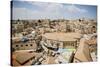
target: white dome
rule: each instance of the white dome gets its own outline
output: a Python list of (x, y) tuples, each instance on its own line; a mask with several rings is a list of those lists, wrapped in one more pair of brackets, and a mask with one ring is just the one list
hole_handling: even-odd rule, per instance
[(35, 31), (30, 32), (33, 34), (35, 34)]

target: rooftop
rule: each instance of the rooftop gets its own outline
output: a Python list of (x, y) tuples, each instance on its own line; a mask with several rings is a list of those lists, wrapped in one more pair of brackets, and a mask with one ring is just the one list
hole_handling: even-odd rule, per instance
[(48, 39), (61, 41), (76, 41), (76, 39), (81, 37), (81, 34), (77, 33), (65, 33), (55, 32), (53, 33), (45, 33), (43, 36)]
[(92, 60), (89, 49), (89, 45), (85, 43), (85, 39), (84, 38), (80, 40), (80, 43), (75, 55), (75, 58), (79, 59), (82, 63), (84, 61), (85, 62), (92, 61)]
[[(37, 53), (34, 52), (30, 53), (29, 49), (28, 51), (24, 51), (22, 50), (21, 51), (19, 50), (19, 51), (13, 53), (13, 57), (14, 58), (13, 61), (14, 61), (15, 65), (23, 65), (23, 64), (26, 64), (30, 60), (34, 58), (39, 56)], [(30, 64), (32, 64), (30, 63)], [(15, 58), (14, 57), (15, 57)]]

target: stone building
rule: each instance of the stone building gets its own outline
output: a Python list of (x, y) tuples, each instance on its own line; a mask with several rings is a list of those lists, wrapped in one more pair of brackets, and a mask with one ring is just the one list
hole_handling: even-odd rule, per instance
[(83, 37), (80, 41), (80, 43), (75, 54), (73, 62), (75, 63), (84, 62), (88, 62), (93, 61), (90, 53), (89, 46), (86, 42), (85, 44), (85, 39)]
[[(77, 39), (80, 39), (81, 35), (77, 33), (47, 33), (42, 36), (44, 37), (48, 40), (50, 40), (57, 41), (59, 43), (60, 42), (61, 43), (62, 41), (63, 45), (58, 45), (63, 47), (60, 48), (75, 48), (79, 45), (76, 43), (80, 40)], [(56, 36), (56, 37), (55, 38), (55, 36)]]
[[(29, 39), (22, 41), (20, 40), (22, 39), (17, 38), (19, 39), (13, 39), (12, 42), (12, 48), (15, 50), (32, 50), (30, 49), (35, 50), (37, 46), (36, 45), (35, 40), (31, 38), (28, 40)], [(14, 40), (15, 40), (15, 41), (14, 42)]]

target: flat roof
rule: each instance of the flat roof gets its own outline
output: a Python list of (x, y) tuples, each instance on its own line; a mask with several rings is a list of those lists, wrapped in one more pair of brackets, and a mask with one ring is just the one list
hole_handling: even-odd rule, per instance
[(27, 61), (33, 57), (36, 57), (38, 54), (34, 52), (33, 53), (29, 53), (29, 51), (24, 52), (26, 51), (16, 51), (18, 52), (14, 52), (13, 55), (15, 55), (15, 57), (16, 61), (17, 61), (21, 64), (22, 64)]
[(85, 44), (85, 39), (83, 39), (85, 38), (81, 39), (80, 43), (75, 55), (75, 58), (79, 59), (81, 61), (92, 61), (92, 60), (89, 49), (89, 46), (86, 42)]
[(81, 34), (77, 33), (65, 33), (55, 32), (53, 33), (45, 33), (43, 36), (48, 39), (61, 41), (76, 41), (76, 39), (81, 37)]

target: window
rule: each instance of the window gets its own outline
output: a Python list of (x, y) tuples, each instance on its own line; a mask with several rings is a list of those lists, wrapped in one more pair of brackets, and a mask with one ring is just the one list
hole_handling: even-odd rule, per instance
[(20, 46), (23, 47), (23, 45)]
[(33, 39), (30, 40), (33, 41)]
[(15, 46), (18, 47), (18, 45)]
[(28, 46), (27, 43), (26, 46)]
[(31, 43), (30, 46), (33, 46)]

